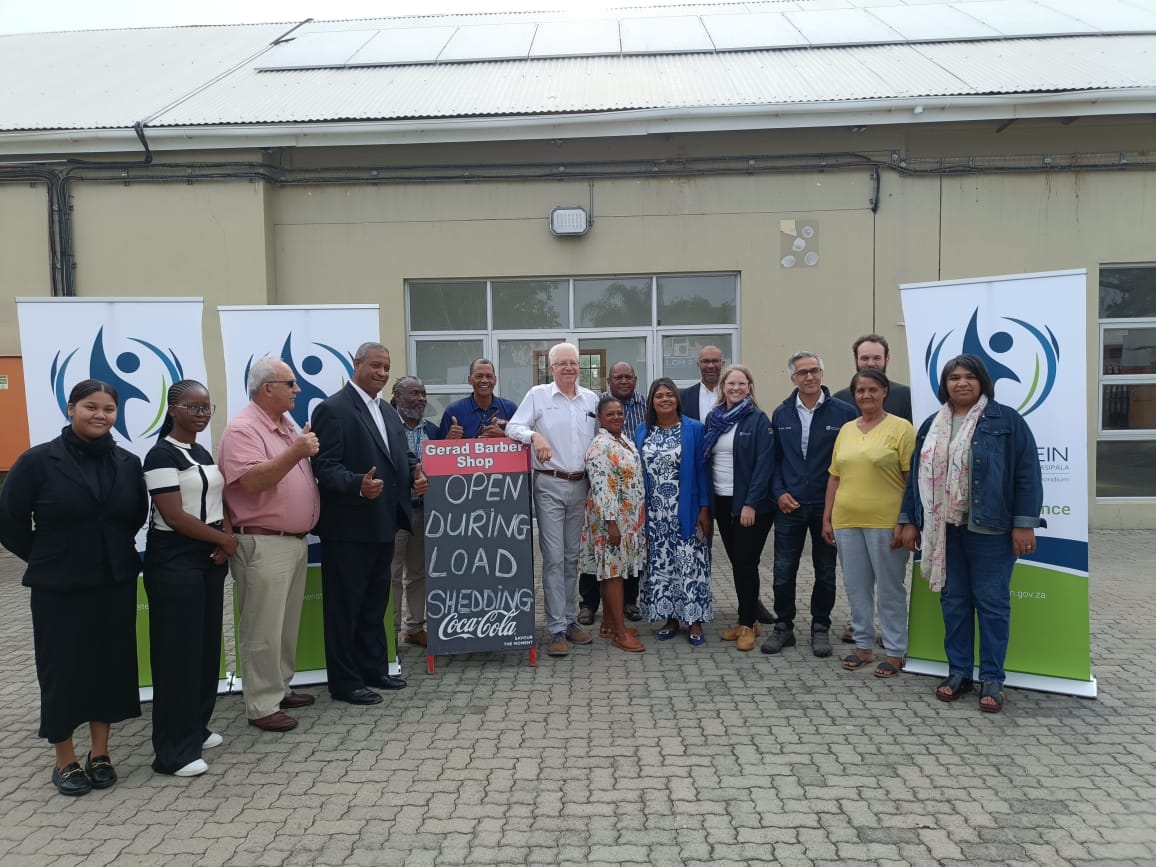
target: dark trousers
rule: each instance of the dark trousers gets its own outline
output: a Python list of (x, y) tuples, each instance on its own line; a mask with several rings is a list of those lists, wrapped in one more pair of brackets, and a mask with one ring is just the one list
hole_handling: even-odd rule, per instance
[[(601, 599), (599, 584), (595, 575), (582, 572), (579, 577), (579, 604), (581, 608), (587, 608), (594, 612), (598, 610)], [(624, 605), (637, 605), (640, 581), (639, 575), (624, 579)]]
[(208, 725), (215, 706), (221, 663), (223, 591), (227, 565), (215, 566), (207, 561), (211, 545), (204, 545), (204, 567), (188, 561), (192, 558), (159, 558), (150, 537), (150, 555), (145, 555), (144, 582), (149, 601), (149, 625), (153, 692), (152, 715), (152, 740), (155, 756), (152, 766), (158, 773), (171, 774), (201, 757), (203, 742), (210, 732)]
[(392, 561), (395, 543), (367, 543), (321, 540), (321, 553), (325, 650), (329, 692), (333, 695), (346, 695), (389, 673), (388, 647), (384, 619), (390, 596)]
[(822, 539), (823, 504), (801, 504), (796, 511), (789, 513), (780, 511), (776, 518), (773, 548), (774, 592), (774, 607), (777, 620), (783, 629), (793, 629), (796, 613), (796, 580), (806, 538), (810, 533), (812, 562), (815, 575), (815, 580), (811, 598), (811, 631), (829, 631), (831, 624), (831, 614), (836, 598), (836, 573), (837, 549)]
[(714, 502), (716, 523), (732, 568), (739, 609), (738, 620), (740, 625), (755, 627), (757, 620), (760, 586), (759, 565), (763, 549), (775, 518), (774, 512), (757, 514), (754, 524), (749, 527), (742, 526), (738, 517), (731, 514), (733, 497), (715, 495)]

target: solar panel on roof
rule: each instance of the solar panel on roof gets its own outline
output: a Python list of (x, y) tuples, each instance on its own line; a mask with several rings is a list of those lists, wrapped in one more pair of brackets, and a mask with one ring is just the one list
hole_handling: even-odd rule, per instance
[(739, 14), (703, 16), (702, 20), (716, 49), (721, 51), (756, 48), (783, 48), (809, 46), (808, 40), (780, 13), (739, 13)]
[(1093, 3), (1089, 2), (1072, 2), (1072, 0), (1047, 0), (1048, 5), (1067, 15), (1107, 32), (1133, 32), (1152, 31), (1156, 26), (1156, 12), (1152, 11), (1151, 4), (1146, 8), (1140, 3), (1127, 3), (1120, 0), (1097, 0)]
[(903, 41), (898, 33), (863, 9), (833, 10), (812, 10), (784, 13), (787, 18), (809, 41), (813, 46), (859, 44), (870, 44)]
[(671, 53), (713, 50), (713, 45), (698, 16), (673, 16), (665, 18), (630, 18), (621, 20), (622, 52), (627, 53)]
[(530, 51), (530, 57), (549, 57), (617, 54), (621, 51), (618, 20), (600, 20), (545, 22), (539, 24)]
[(460, 27), (444, 48), (439, 58), (440, 61), (494, 60), (524, 59), (528, 55), (537, 25), (533, 23), (513, 22), (505, 24), (491, 24)]
[(959, 3), (957, 8), (962, 12), (982, 22), (1007, 37), (1038, 35), (1064, 35), (1088, 31), (1087, 27), (1074, 19), (1055, 10), (1028, 0), (980, 0), (980, 2)]
[(918, 6), (896, 6), (871, 8), (870, 13), (907, 39), (914, 41), (941, 39), (947, 36), (957, 39), (996, 38), (1000, 35), (993, 29), (956, 7), (941, 5), (922, 5)]
[(340, 67), (376, 34), (377, 30), (347, 30), (304, 33), (291, 40), (274, 46), (260, 58), (256, 65), (258, 70)]
[(452, 26), (440, 27), (393, 29), (380, 31), (348, 60), (348, 65), (384, 65), (414, 63), (434, 63), (457, 28)]

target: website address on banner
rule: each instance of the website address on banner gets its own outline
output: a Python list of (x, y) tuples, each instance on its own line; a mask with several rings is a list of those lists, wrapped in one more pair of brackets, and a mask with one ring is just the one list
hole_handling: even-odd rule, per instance
[(1010, 594), (1012, 599), (1020, 599), (1045, 600), (1047, 597), (1045, 592), (1037, 591), (1020, 591), (1012, 590)]

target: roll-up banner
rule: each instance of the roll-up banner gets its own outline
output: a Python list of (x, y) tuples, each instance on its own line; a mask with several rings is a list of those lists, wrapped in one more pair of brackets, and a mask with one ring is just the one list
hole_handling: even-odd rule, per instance
[[(188, 378), (206, 382), (201, 324), (202, 298), (17, 298), (17, 308), (25, 377), (30, 441), (34, 445), (56, 438), (67, 423), (67, 399), (72, 388), (83, 379), (97, 379), (116, 387), (119, 396), (118, 415), (113, 434), (118, 444), (143, 459), (155, 442), (167, 409), (167, 391), (174, 382)], [(138, 578), (137, 652), (141, 699), (152, 699), (147, 594)], [(229, 688), (222, 654), (220, 691)], [(145, 534), (143, 527), (137, 538), (138, 550), (144, 550)], [(201, 436), (201, 444), (212, 449), (208, 430)]]
[[(246, 382), (251, 362), (263, 356), (277, 356), (290, 367), (301, 390), (290, 413), (298, 429), (305, 426), (318, 403), (343, 387), (353, 375), (353, 356), (360, 343), (379, 340), (379, 304), (363, 305), (234, 306), (218, 307), (225, 359), (229, 418), (249, 404)], [(293, 685), (326, 683), (320, 549), (318, 537), (309, 535), (309, 561)], [(392, 675), (400, 673), (396, 650), (396, 636), (393, 626), (393, 600), (385, 615)]]
[[(1042, 469), (1046, 528), (1037, 530), (1037, 551), (1017, 561), (1011, 587), (1011, 631), (1006, 666), (1008, 685), (1094, 698), (1098, 689), (1090, 667), (1088, 568), (1088, 522), (1086, 388), (1086, 270), (1073, 270), (904, 285), (900, 287), (911, 362), (911, 393), (916, 427), (940, 407), (936, 394), (944, 362), (961, 353), (972, 353), (984, 360), (994, 382), (996, 400), (1017, 410), (1033, 430)], [(907, 670), (936, 675), (947, 673), (939, 599), (919, 577), (919, 565), (916, 560), (910, 607), (910, 630)]]

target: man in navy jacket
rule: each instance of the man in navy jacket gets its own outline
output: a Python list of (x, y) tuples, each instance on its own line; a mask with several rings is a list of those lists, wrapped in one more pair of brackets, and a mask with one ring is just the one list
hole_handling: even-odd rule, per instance
[(815, 657), (831, 656), (830, 638), (831, 614), (836, 596), (836, 549), (822, 539), (822, 517), (832, 451), (840, 428), (859, 414), (854, 406), (831, 396), (823, 384), (823, 362), (817, 354), (801, 350), (788, 358), (788, 369), (796, 390), (772, 413), (775, 454), (771, 490), (779, 508), (774, 534), (774, 607), (778, 623), (761, 648), (764, 653), (777, 654), (785, 647), (795, 645), (796, 579), (806, 537), (809, 531), (815, 580), (811, 598), (811, 645)]

